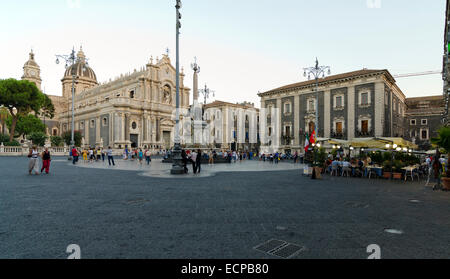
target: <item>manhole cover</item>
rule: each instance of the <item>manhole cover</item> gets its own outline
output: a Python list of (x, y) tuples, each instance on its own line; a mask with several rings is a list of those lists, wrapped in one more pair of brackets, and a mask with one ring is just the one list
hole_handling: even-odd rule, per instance
[(285, 241), (277, 240), (274, 239), (267, 242), (257, 246), (253, 249), (266, 253), (267, 253), (283, 246), (287, 244), (286, 243)]
[(384, 231), (387, 233), (400, 235), (403, 234), (403, 231), (394, 229), (385, 229)]
[(288, 245), (281, 248), (271, 253), (272, 254), (279, 257), (283, 258), (288, 259), (294, 256), (300, 252), (303, 248), (303, 247), (293, 244), (288, 244)]

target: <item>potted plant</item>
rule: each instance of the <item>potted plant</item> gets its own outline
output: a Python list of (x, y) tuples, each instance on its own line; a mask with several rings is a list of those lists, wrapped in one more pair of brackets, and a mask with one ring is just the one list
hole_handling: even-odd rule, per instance
[[(450, 155), (450, 133), (450, 127), (442, 127), (438, 132), (438, 138), (434, 138), (432, 139), (432, 143), (433, 143), (444, 149), (447, 154)], [(449, 189), (450, 191), (450, 169), (447, 167), (447, 171), (442, 173), (441, 177), (442, 185), (443, 189), (448, 191)], [(449, 166), (450, 160), (450, 156), (449, 157), (448, 156), (449, 159), (446, 165)]]
[(401, 179), (402, 177), (402, 168), (404, 167), (402, 162), (400, 160), (396, 160), (395, 162), (394, 160), (393, 169), (394, 173), (393, 174), (393, 179)]
[(392, 175), (392, 162), (389, 160), (387, 160), (383, 162), (383, 177), (387, 179), (390, 179)]

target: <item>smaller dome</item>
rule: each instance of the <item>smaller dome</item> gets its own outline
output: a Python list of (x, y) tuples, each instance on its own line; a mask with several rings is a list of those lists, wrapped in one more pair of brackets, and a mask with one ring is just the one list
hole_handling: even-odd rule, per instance
[(32, 50), (31, 51), (29, 55), (29, 59), (24, 65), (24, 67), (30, 66), (35, 67), (39, 67), (39, 66), (34, 59), (34, 54)]

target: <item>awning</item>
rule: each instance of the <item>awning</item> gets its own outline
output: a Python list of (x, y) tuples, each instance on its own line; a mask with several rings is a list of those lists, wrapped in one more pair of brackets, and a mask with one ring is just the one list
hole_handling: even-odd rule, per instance
[(386, 145), (390, 143), (391, 146), (395, 144), (399, 147), (402, 148), (414, 149), (418, 149), (418, 146), (415, 144), (402, 138), (357, 138), (359, 139), (354, 139), (350, 141), (350, 145), (356, 148), (373, 148), (386, 149)]

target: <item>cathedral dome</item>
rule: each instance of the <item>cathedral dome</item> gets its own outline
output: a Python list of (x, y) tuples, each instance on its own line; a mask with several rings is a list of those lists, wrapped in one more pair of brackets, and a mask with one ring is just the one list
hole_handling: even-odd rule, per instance
[(65, 73), (64, 75), (64, 79), (67, 78), (73, 79), (71, 78), (74, 74), (79, 77), (91, 80), (97, 83), (97, 78), (95, 73), (89, 66), (86, 60), (86, 57), (81, 48), (77, 55), (76, 63), (67, 68)]

